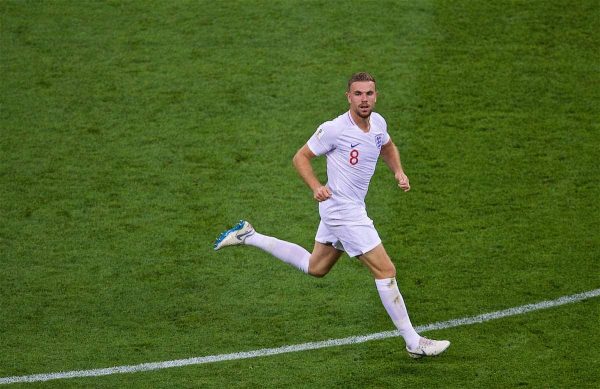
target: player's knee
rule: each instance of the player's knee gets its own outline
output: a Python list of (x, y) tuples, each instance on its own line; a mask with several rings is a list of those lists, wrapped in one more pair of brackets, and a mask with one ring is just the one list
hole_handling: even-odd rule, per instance
[(396, 276), (396, 270), (394, 265), (392, 261), (388, 260), (380, 269), (378, 269), (382, 278), (392, 278)]
[(396, 272), (395, 269), (391, 268), (393, 269), (387, 269), (383, 270), (381, 275), (383, 279), (384, 278), (393, 278), (396, 276)]
[(317, 269), (309, 267), (308, 274), (314, 277), (318, 278), (322, 278), (326, 276), (329, 272), (329, 269), (325, 269), (321, 268), (322, 269), (317, 268)]
[(321, 261), (310, 261), (309, 264), (308, 270), (308, 274), (314, 277), (318, 278), (322, 278), (328, 274), (331, 269), (331, 266), (328, 266)]

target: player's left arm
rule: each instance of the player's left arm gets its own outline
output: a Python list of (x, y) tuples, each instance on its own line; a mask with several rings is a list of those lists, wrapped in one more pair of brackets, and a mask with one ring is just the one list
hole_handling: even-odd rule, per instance
[(399, 187), (406, 192), (410, 190), (410, 185), (409, 180), (404, 171), (401, 163), (399, 150), (398, 149), (391, 139), (385, 144), (381, 148), (380, 155), (384, 161), (393, 173)]

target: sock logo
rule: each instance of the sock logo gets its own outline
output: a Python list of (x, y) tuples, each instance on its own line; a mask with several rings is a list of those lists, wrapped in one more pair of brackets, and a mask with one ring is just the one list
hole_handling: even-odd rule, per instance
[(250, 230), (238, 235), (236, 235), (236, 238), (241, 241), (243, 241), (247, 236), (251, 235), (254, 231)]

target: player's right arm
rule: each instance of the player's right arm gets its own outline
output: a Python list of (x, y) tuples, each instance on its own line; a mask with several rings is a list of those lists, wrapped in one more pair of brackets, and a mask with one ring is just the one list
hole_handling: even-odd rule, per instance
[(325, 186), (323, 186), (316, 176), (312, 167), (311, 160), (316, 156), (306, 144), (299, 149), (293, 158), (293, 163), (298, 173), (307, 185), (313, 192), (314, 199), (320, 202), (329, 199), (331, 196), (331, 190)]

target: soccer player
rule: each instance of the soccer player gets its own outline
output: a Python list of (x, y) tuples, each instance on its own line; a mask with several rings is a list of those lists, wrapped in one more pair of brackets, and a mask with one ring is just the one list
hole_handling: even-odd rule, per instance
[[(230, 245), (248, 245), (257, 247), (308, 274), (317, 277), (323, 277), (330, 271), (344, 251), (350, 256), (359, 258), (371, 272), (384, 307), (406, 343), (406, 349), (411, 357), (416, 358), (439, 355), (449, 347), (450, 342), (433, 340), (420, 336), (412, 326), (406, 307), (396, 282), (396, 269), (385, 249), (371, 219), (367, 215), (364, 199), (377, 162), (380, 155), (393, 173), (401, 190), (410, 191), (409, 180), (403, 171), (398, 150), (387, 131), (387, 124), (382, 116), (373, 111), (377, 98), (376, 82), (372, 76), (364, 71), (353, 75), (348, 82), (346, 94), (350, 109), (336, 118), (321, 124), (306, 144), (299, 149), (293, 159), (293, 163), (300, 176), (312, 191), (314, 199), (319, 202), (320, 223), (316, 232), (315, 243), (312, 254), (298, 245), (258, 233), (246, 220), (219, 235), (214, 245), (215, 251)], [(322, 155), (326, 156), (328, 181), (324, 186), (316, 176), (311, 165), (311, 159)]]

